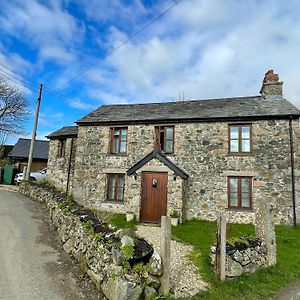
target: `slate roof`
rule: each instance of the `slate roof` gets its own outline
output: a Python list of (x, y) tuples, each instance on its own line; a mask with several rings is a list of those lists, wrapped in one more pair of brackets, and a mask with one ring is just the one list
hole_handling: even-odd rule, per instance
[[(28, 158), (29, 154), (31, 139), (27, 139), (19, 138), (19, 139), (8, 156), (14, 158)], [(49, 141), (41, 140), (35, 140), (35, 142), (33, 154), (33, 159), (39, 159), (48, 160), (49, 145)]]
[(248, 118), (257, 119), (265, 119), (277, 117), (300, 116), (300, 110), (285, 99), (270, 100), (266, 100), (261, 96), (252, 96), (248, 97), (243, 97), (201, 100), (183, 101), (141, 104), (115, 105), (104, 105), (75, 122), (80, 125), (96, 124), (131, 123), (136, 123), (140, 122), (149, 123), (154, 121), (161, 122), (178, 122), (187, 120), (192, 121), (207, 121), (233, 119), (244, 119)]
[(186, 179), (190, 176), (186, 170), (179, 166), (172, 160), (163, 153), (160, 151), (153, 151), (140, 160), (134, 165), (129, 169), (128, 169), (126, 173), (130, 176), (148, 162), (155, 158), (157, 159), (165, 165), (169, 167), (175, 174), (185, 179)]
[(46, 137), (50, 139), (64, 138), (73, 137), (77, 137), (78, 131), (78, 126), (65, 126), (56, 131), (52, 133), (47, 136)]

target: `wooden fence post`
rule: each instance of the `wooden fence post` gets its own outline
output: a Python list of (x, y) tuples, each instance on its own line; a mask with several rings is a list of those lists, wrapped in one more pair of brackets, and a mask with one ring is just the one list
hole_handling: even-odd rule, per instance
[(170, 253), (171, 231), (171, 218), (167, 216), (162, 216), (161, 219), (161, 237), (160, 250), (160, 254), (162, 259), (163, 273), (161, 278), (161, 282), (160, 293), (165, 296), (169, 295), (170, 287)]
[(226, 270), (226, 216), (225, 214), (221, 214), (218, 218), (217, 223), (217, 236), (216, 257), (216, 262), (215, 260), (216, 272), (217, 276), (220, 281), (224, 281), (226, 277), (225, 268)]

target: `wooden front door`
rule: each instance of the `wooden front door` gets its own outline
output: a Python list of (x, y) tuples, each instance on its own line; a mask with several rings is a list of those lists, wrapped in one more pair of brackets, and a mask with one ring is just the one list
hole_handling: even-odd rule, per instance
[(167, 209), (167, 186), (168, 174), (166, 173), (142, 172), (142, 194), (140, 214), (140, 221), (150, 223), (160, 223), (161, 216), (166, 215)]

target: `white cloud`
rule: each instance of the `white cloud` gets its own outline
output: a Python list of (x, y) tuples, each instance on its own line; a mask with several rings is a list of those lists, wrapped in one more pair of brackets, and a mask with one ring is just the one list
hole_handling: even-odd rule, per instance
[[(67, 56), (69, 59), (74, 51), (73, 47), (80, 42), (84, 33), (84, 27), (70, 14), (64, 9), (59, 1), (44, 2), (43, 4), (34, 0), (20, 1), (22, 0), (12, 0), (14, 1), (5, 2), (2, 6), (2, 12), (0, 18), (0, 22), (1, 30), (5, 31), (11, 35), (16, 37), (24, 42), (30, 47), (34, 46), (36, 48), (40, 50), (39, 53), (42, 60), (47, 59), (54, 59), (59, 62), (62, 58), (63, 61)], [(53, 51), (52, 55), (49, 54)]]
[(1, 77), (8, 82), (18, 90), (22, 92), (27, 95), (31, 95), (32, 93), (30, 89), (22, 83), (22, 80), (20, 76), (16, 75), (14, 70), (20, 70), (20, 74), (25, 73), (29, 71), (31, 66), (31, 63), (27, 61), (15, 53), (7, 53), (7, 51), (5, 51), (4, 47), (0, 45), (0, 77)]
[[(76, 98), (86, 99), (69, 102), (72, 107), (82, 109), (92, 109), (94, 104), (100, 102), (109, 103), (146, 102), (175, 99), (184, 93), (186, 98), (198, 99), (237, 96), (252, 95), (258, 94), (264, 73), (270, 68), (274, 69), (285, 82), (284, 87), (284, 95), (300, 107), (300, 89), (297, 80), (300, 67), (299, 53), (300, 49), (299, 20), (300, 3), (294, 0), (283, 3), (273, 0), (260, 1), (216, 0), (183, 0), (174, 8), (130, 42), (123, 46), (107, 58), (101, 61), (103, 50), (108, 51), (119, 45), (135, 32), (165, 9), (175, 2), (171, 0), (163, 1), (147, 6), (140, 0), (129, 1), (115, 0), (92, 1), (76, 0), (77, 7), (87, 15), (87, 20), (80, 20), (68, 10), (68, 0), (50, 0), (45, 2), (13, 0), (5, 3), (0, 18), (0, 25), (3, 30), (37, 48), (40, 60), (53, 60), (63, 66), (55, 77), (50, 72), (52, 87), (58, 87), (92, 63), (100, 62), (72, 82), (75, 92), (80, 82), (80, 94)], [(91, 49), (84, 43), (88, 35), (101, 50), (95, 48)], [(83, 98), (82, 94), (90, 97)]]
[[(106, 93), (113, 94), (110, 99), (124, 98), (133, 102), (146, 98), (150, 101), (165, 98), (177, 98), (179, 92), (184, 92), (186, 97), (197, 98), (208, 98), (253, 95), (258, 94), (263, 76), (270, 67), (280, 74), (280, 78), (285, 80), (284, 94), (300, 107), (300, 99), (295, 99), (299, 93), (297, 80), (300, 63), (298, 56), (300, 49), (300, 20), (297, 16), (300, 6), (299, 2), (293, 1), (283, 4), (272, 0), (261, 2), (245, 1), (241, 2), (233, 0), (226, 2), (218, 0), (212, 1), (189, 0), (181, 2), (176, 8), (151, 28), (151, 33), (153, 37), (147, 40), (138, 38), (121, 48), (108, 58), (106, 62), (111, 68), (107, 70), (107, 79)], [(114, 81), (110, 79), (114, 74)]]

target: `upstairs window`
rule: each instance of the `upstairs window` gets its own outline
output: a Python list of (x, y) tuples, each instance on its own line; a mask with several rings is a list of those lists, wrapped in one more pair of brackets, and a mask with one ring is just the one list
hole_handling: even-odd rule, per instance
[(229, 125), (229, 153), (232, 154), (247, 154), (251, 153), (252, 149), (252, 140), (251, 125)]
[(66, 139), (61, 139), (60, 141), (59, 139), (58, 150), (58, 156), (61, 157), (65, 156), (66, 146)]
[(252, 178), (250, 177), (228, 177), (228, 207), (230, 208), (245, 209), (251, 209), (252, 207)]
[(122, 202), (124, 199), (124, 174), (108, 174), (107, 177), (107, 183), (108, 181), (107, 188), (107, 201), (111, 201)]
[(156, 150), (160, 150), (166, 153), (173, 153), (174, 151), (174, 126), (156, 126), (155, 129), (155, 148)]
[(123, 128), (115, 127), (116, 128), (111, 128), (111, 137), (110, 152), (113, 154), (126, 154), (127, 142), (127, 128)]

